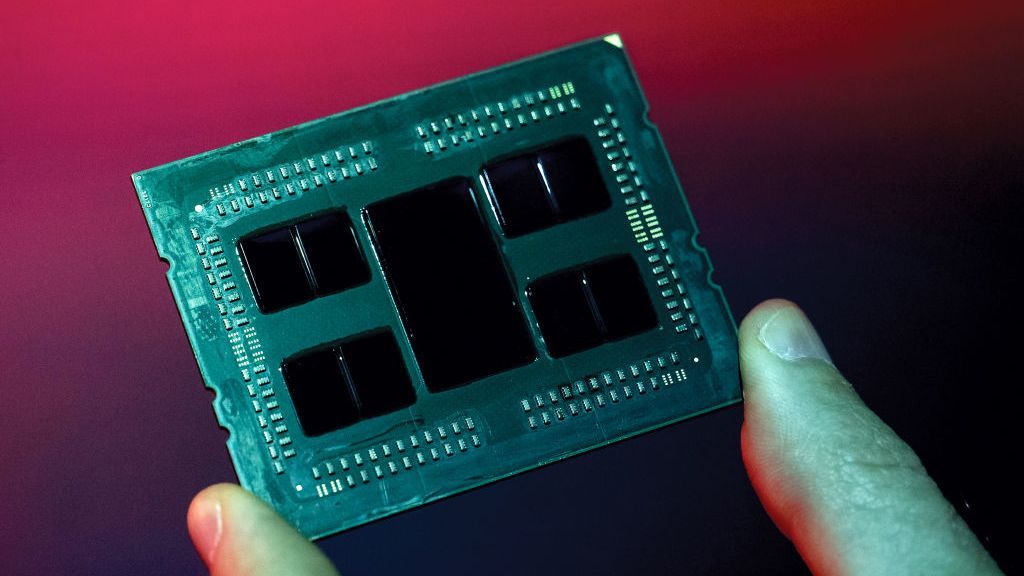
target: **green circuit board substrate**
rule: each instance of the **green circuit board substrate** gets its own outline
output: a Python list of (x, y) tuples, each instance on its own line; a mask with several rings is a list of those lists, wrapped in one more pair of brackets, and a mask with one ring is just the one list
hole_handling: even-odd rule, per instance
[(610, 35), (137, 173), (134, 184), (160, 256), (169, 263), (168, 280), (206, 385), (216, 393), (213, 406), (241, 484), (266, 501), (310, 538), (321, 537), (733, 403), (740, 399), (735, 325), (721, 292), (709, 279), (712, 270), (660, 137), (647, 118), (647, 105), (618, 36)]

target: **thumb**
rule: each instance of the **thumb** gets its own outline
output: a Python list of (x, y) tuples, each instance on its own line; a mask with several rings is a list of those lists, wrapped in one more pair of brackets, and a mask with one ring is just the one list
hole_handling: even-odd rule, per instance
[(816, 332), (799, 307), (781, 299), (761, 303), (743, 321), (740, 330), (740, 359), (744, 388), (744, 423), (741, 437), (744, 462), (758, 497), (777, 526), (792, 542), (815, 574), (1000, 574), (996, 565), (929, 476), (914, 452), (863, 403), (855, 391), (836, 369)]
[(261, 500), (238, 486), (231, 484), (219, 484), (204, 489), (192, 501), (187, 516), (189, 533), (197, 550), (209, 569), (212, 576), (231, 576), (236, 575), (257, 576), (286, 574), (300, 576), (337, 576), (337, 572), (324, 554)]

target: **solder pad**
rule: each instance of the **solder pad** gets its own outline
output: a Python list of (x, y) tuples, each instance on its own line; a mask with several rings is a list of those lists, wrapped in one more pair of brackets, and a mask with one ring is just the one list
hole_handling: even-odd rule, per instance
[(740, 399), (735, 326), (721, 292), (710, 280), (711, 267), (672, 169), (618, 35), (611, 35), (137, 173), (134, 184), (160, 256), (169, 263), (168, 279), (204, 379), (215, 393), (214, 408), (241, 484), (265, 500), (309, 537), (321, 537), (735, 402)]

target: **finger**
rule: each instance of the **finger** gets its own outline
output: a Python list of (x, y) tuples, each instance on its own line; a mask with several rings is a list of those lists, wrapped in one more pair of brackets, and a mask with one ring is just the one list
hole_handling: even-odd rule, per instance
[(835, 368), (816, 331), (799, 308), (784, 300), (772, 300), (759, 305), (744, 320), (740, 329), (740, 359), (744, 388), (743, 459), (756, 492), (777, 526), (791, 539), (811, 570), (817, 574), (999, 574), (998, 568), (928, 475), (915, 453), (861, 401), (855, 391)]
[(257, 576), (286, 574), (300, 576), (338, 575), (331, 563), (316, 546), (311, 543), (261, 500), (234, 484), (219, 484), (204, 489), (193, 500), (188, 511), (188, 528), (194, 544), (213, 576)]

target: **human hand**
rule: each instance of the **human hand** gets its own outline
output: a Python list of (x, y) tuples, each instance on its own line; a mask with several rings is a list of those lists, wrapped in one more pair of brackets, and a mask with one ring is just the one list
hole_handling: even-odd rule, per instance
[[(773, 299), (756, 307), (742, 322), (739, 333), (740, 363), (744, 386), (744, 421), (741, 437), (743, 460), (758, 497), (780, 530), (793, 542), (801, 556), (815, 574), (1000, 574), (999, 569), (926, 472), (914, 452), (868, 408), (834, 366), (812, 325), (793, 303)], [(218, 484), (197, 494), (188, 512), (188, 527), (196, 548), (214, 576), (337, 575), (328, 558), (259, 499), (235, 485)]]
[(816, 331), (796, 304), (782, 300), (770, 300), (755, 307), (742, 322), (739, 333), (740, 364), (744, 390), (744, 422), (741, 435), (743, 461), (758, 497), (777, 527), (792, 541), (813, 574), (1001, 574), (997, 566), (924, 469), (915, 452), (866, 406), (833, 364)]
[(337, 572), (328, 558), (313, 544), (297, 531), (263, 501), (237, 485), (224, 483), (211, 486), (201, 491), (192, 501), (187, 514), (188, 529), (196, 549), (213, 576), (338, 576)]

